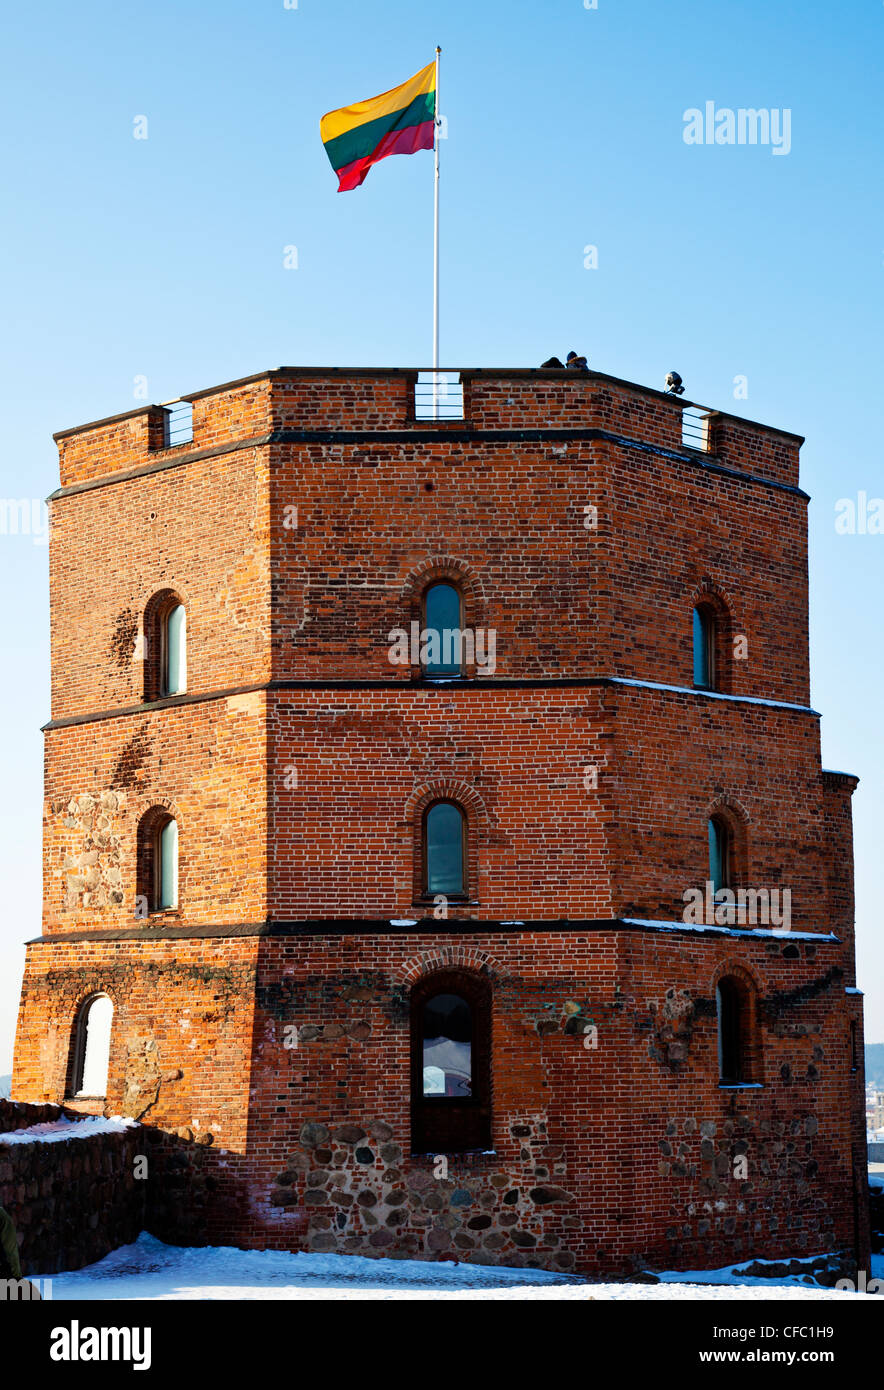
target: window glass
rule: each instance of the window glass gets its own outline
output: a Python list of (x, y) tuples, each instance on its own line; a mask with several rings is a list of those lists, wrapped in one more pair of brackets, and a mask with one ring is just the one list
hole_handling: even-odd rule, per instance
[(728, 836), (726, 828), (718, 819), (709, 819), (708, 824), (709, 862), (709, 878), (713, 885), (713, 893), (724, 887), (728, 886)]
[(423, 1094), (462, 1098), (472, 1096), (472, 1015), (470, 1007), (464, 999), (454, 994), (440, 994), (434, 996), (425, 1003), (423, 1010)]
[(157, 909), (170, 908), (177, 906), (178, 890), (178, 830), (177, 823), (173, 818), (163, 826), (158, 836), (159, 868), (158, 881), (159, 899), (157, 903)]
[(109, 1063), (110, 1041), (113, 1006), (109, 997), (103, 995), (97, 997), (88, 1004), (84, 1021), (84, 1034), (82, 1044), (82, 1060), (80, 1082), (77, 1094), (85, 1096), (102, 1096), (106, 1095)]
[(440, 802), (431, 807), (425, 821), (426, 891), (430, 893), (462, 893), (464, 889), (463, 842), (463, 816), (459, 807), (449, 802)]
[(166, 665), (164, 687), (164, 694), (169, 695), (182, 693), (186, 690), (187, 676), (186, 637), (186, 611), (183, 605), (178, 604), (172, 609), (166, 620), (166, 639), (165, 643)]
[(711, 688), (713, 684), (713, 642), (714, 624), (710, 614), (702, 609), (695, 607), (693, 611), (693, 630), (694, 686), (701, 688)]
[(461, 655), (459, 638), (453, 634), (459, 633), (461, 618), (461, 604), (459, 591), (447, 582), (430, 586), (425, 595), (425, 629), (428, 634), (428, 655), (431, 659), (426, 662), (424, 667), (425, 673), (440, 675), (456, 675), (461, 673)]

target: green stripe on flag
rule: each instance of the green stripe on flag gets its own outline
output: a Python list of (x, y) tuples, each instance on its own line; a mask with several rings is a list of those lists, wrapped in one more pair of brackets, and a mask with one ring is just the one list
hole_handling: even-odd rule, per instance
[(385, 135), (394, 130), (402, 130), (435, 119), (435, 91), (420, 96), (403, 109), (362, 124), (327, 142), (324, 146), (333, 168), (337, 171), (356, 160), (367, 157), (373, 153)]

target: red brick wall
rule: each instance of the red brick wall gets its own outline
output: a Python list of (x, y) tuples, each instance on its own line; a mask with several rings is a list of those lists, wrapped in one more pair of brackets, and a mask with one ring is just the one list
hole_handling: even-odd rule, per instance
[(143, 702), (145, 653), (136, 651), (137, 638), (145, 636), (144, 612), (153, 594), (172, 589), (185, 604), (188, 617), (188, 689), (202, 692), (266, 680), (269, 672), (270, 584), (268, 558), (267, 451), (245, 450), (56, 499), (52, 504), (50, 567), (52, 630), (52, 714), (57, 720)]
[(145, 1120), (171, 1130), (188, 1129), (187, 1139), (212, 1137), (234, 1153), (243, 1149), (246, 1133), (257, 940), (253, 938), (185, 941), (53, 941), (51, 945), (29, 945), (17, 1035), (13, 1090), (16, 1101), (60, 1103), (69, 1097), (71, 1047), (80, 1006), (94, 993), (107, 992), (114, 1006), (106, 1113)]
[[(274, 675), (302, 679), (408, 679), (408, 670), (388, 661), (389, 633), (420, 615), (414, 603), (430, 561), (461, 575), (467, 586), (465, 624), (497, 631), (496, 676), (542, 678), (610, 675), (692, 686), (692, 607), (704, 594), (715, 598), (730, 616), (731, 636), (745, 638), (745, 658), (726, 653), (731, 692), (806, 704), (809, 695), (805, 498), (607, 442), (459, 442), (440, 434), (440, 443), (279, 444), (272, 448), (272, 553), (277, 597), (274, 606)], [(597, 530), (586, 529), (587, 506), (597, 508)], [(297, 507), (298, 530), (283, 524), (290, 507)]]
[(127, 929), (146, 925), (137, 865), (137, 827), (143, 815), (154, 806), (162, 806), (179, 821), (179, 908), (150, 916), (150, 923), (171, 926), (263, 920), (267, 916), (266, 745), (265, 694), (253, 693), (54, 729), (47, 734), (44, 818), (44, 926), (46, 930)]

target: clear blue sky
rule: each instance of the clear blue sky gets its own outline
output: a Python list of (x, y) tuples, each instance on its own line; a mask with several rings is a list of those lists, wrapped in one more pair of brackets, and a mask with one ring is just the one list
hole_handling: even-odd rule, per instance
[[(855, 811), (860, 985), (867, 990), (867, 1040), (884, 1040), (884, 951), (876, 895), (884, 805), (881, 717), (883, 536), (835, 534), (835, 502), (843, 496), (884, 495), (880, 409), (884, 213), (881, 170), (884, 4), (754, 0), (731, 6), (702, 0), (603, 0), (591, 11), (582, 2), (358, 0), (194, 0), (145, 4), (45, 2), (6, 10), (3, 67), (3, 452), (0, 496), (44, 498), (58, 483), (52, 431), (134, 407), (134, 377), (144, 375), (155, 402), (279, 364), (424, 365), (431, 359), (432, 154), (387, 160), (360, 190), (340, 196), (317, 133), (322, 113), (401, 83), (443, 49), (443, 364), (527, 366), (575, 347), (599, 370), (657, 386), (671, 367), (681, 371), (691, 398), (804, 434), (803, 484), (810, 493), (813, 704), (823, 712), (824, 765), (861, 774)], [(27, 537), (0, 537), (2, 613), (4, 764), (0, 802), (0, 1071), (8, 1071), (24, 939), (40, 929), (41, 722), (48, 717), (47, 552)], [(776, 157), (769, 146), (687, 146), (682, 113), (710, 100), (718, 107), (791, 109), (791, 153)], [(583, 268), (587, 244), (598, 246), (598, 270)], [(733, 400), (735, 376), (748, 378), (748, 399)], [(298, 270), (284, 269), (284, 247), (298, 247)], [(135, 117), (147, 116), (148, 139), (133, 139)]]

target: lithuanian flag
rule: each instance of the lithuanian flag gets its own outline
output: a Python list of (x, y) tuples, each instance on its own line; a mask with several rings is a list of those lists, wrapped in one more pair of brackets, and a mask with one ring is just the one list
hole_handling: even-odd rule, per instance
[(349, 191), (362, 184), (371, 166), (391, 154), (409, 154), (434, 147), (436, 67), (435, 61), (419, 72), (407, 82), (379, 96), (331, 112), (322, 117), (320, 125), (321, 138), (331, 163), (339, 178), (339, 191)]

